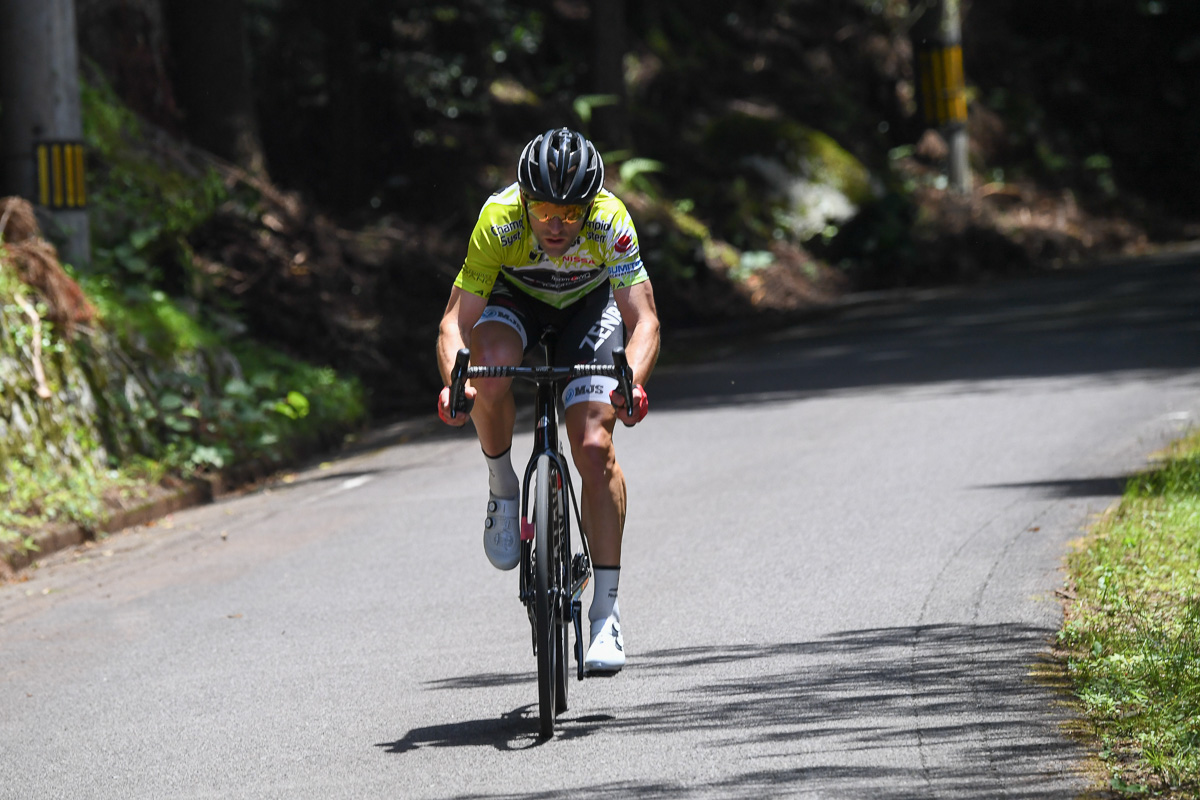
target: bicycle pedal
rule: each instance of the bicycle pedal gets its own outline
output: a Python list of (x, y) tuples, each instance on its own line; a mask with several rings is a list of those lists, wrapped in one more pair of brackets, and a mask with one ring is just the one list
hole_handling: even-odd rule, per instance
[(590, 561), (585, 553), (580, 552), (575, 554), (572, 560), (571, 570), (573, 579), (578, 580), (585, 577), (590, 577)]

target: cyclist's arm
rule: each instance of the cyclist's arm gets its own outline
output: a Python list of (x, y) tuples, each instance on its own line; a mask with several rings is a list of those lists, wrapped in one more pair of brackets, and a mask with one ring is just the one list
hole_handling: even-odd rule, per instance
[(452, 290), (446, 309), (440, 324), (437, 351), (438, 366), (445, 385), (449, 385), (456, 355), (459, 349), (470, 346), (470, 332), (482, 314), (487, 304), (488, 299), (455, 286)]
[(627, 338), (625, 348), (629, 364), (633, 372), (633, 384), (646, 384), (656, 364), (659, 353), (659, 322), (651, 282), (647, 279), (630, 286), (614, 290), (614, 298), (626, 327)]

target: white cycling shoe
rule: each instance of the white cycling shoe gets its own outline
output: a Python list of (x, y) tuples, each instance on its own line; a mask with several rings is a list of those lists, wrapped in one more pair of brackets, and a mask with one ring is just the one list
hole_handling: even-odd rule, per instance
[(611, 615), (603, 620), (592, 622), (591, 641), (584, 660), (585, 668), (590, 671), (599, 672), (617, 672), (625, 665), (626, 657), (624, 652), (619, 619)]
[(485, 554), (492, 565), (501, 570), (510, 570), (516, 567), (520, 559), (520, 529), (519, 525), (520, 507), (519, 498), (508, 499), (498, 498), (489, 492), (488, 513), (485, 521), (484, 542)]

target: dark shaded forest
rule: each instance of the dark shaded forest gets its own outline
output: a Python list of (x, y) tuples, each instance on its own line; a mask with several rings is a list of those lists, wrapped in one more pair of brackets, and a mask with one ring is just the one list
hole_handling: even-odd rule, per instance
[[(946, 138), (926, 125), (920, 110), (913, 27), (929, 6), (906, 0), (783, 0), (713, 4), (568, 0), (437, 2), (433, 0), (264, 0), (78, 0), (81, 40), (90, 75), (158, 131), (155, 146), (186, 162), (190, 146), (216, 155), (229, 196), (187, 233), (188, 259), (146, 246), (160, 264), (152, 278), (163, 290), (239, 317), (255, 336), (310, 361), (337, 365), (364, 380), (378, 415), (429, 407), (437, 378), (431, 355), (435, 326), (479, 207), (488, 194), (511, 181), (516, 154), (527, 139), (553, 125), (575, 126), (596, 140), (609, 165), (609, 186), (623, 197), (637, 222), (668, 335), (683, 328), (735, 321), (772, 320), (820, 307), (849, 291), (979, 281), (1081, 265), (1102, 257), (1200, 237), (1200, 156), (1187, 133), (1200, 129), (1200, 5), (1172, 0), (1065, 0), (1052, 4), (1010, 0), (961, 4), (973, 189), (963, 196), (946, 187)], [(831, 186), (850, 209), (812, 214), (824, 188)]]

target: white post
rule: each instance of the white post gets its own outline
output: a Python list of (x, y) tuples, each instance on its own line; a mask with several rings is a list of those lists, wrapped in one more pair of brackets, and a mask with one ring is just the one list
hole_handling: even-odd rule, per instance
[[(950, 186), (962, 194), (969, 194), (972, 188), (972, 181), (968, 158), (969, 145), (964, 98), (962, 119), (952, 120), (948, 128), (948, 143), (949, 147), (948, 176)], [(964, 92), (961, 69), (961, 52), (962, 44), (960, 0), (944, 0), (942, 27), (943, 40), (946, 47), (959, 49), (957, 84), (949, 88), (953, 91), (960, 93)]]

